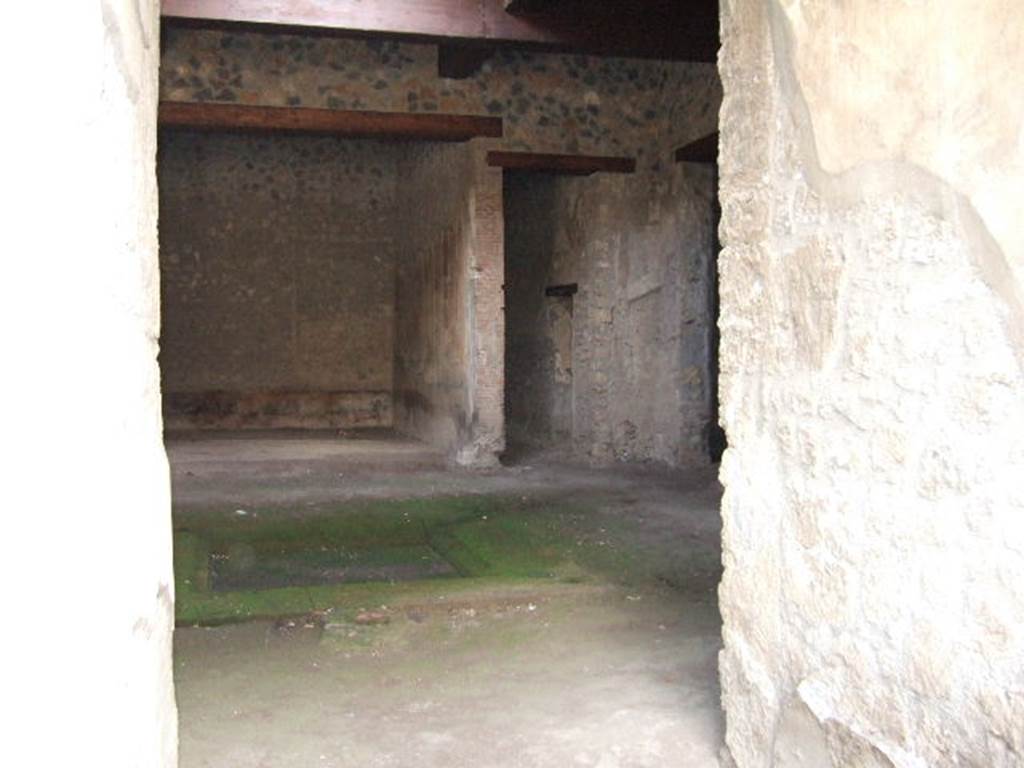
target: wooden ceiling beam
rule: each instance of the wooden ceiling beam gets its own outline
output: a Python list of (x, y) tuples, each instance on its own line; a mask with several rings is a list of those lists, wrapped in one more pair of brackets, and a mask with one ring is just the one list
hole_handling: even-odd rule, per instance
[(695, 61), (715, 61), (718, 45), (718, 0), (635, 0), (631, 2), (598, 3), (593, 0), (562, 0), (540, 3), (527, 14), (515, 15), (506, 11), (505, 0), (161, 0), (163, 18), (213, 23), (298, 27), (346, 33), (382, 34), (434, 40), (467, 40), (600, 55)]
[(538, 153), (511, 151), (489, 151), (486, 156), (488, 165), (506, 169), (583, 176), (599, 172), (622, 173), (635, 173), (636, 163), (634, 158), (622, 157)]
[(513, 14), (527, 14), (548, 8), (558, 0), (502, 0), (506, 12)]
[(443, 78), (454, 79), (465, 79), (476, 75), (480, 70), (482, 66), (494, 53), (494, 48), (488, 47), (460, 44), (444, 43), (438, 46), (438, 75)]
[(704, 163), (716, 164), (718, 159), (718, 142), (719, 134), (716, 132), (691, 142), (677, 149), (674, 156), (677, 162)]
[(161, 0), (161, 15), (170, 18), (306, 27), (358, 32), (422, 36), (478, 39), (484, 37), (478, 0), (166, 0)]
[(183, 102), (165, 101), (160, 103), (158, 120), (161, 127), (230, 131), (324, 134), (356, 138), (402, 139), (455, 142), (465, 141), (477, 137), (501, 138), (502, 134), (501, 118), (427, 113), (401, 113), (335, 110), (297, 107), (271, 107), (205, 102)]

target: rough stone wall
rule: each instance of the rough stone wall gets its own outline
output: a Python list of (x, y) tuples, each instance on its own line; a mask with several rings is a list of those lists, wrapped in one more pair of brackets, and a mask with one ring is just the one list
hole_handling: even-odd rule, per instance
[(397, 277), (395, 293), (397, 341), (395, 346), (396, 428), (448, 450), (454, 459), (466, 465), (491, 465), (504, 446), (502, 395), (503, 326), (500, 299), (503, 280), (500, 171), (483, 167), (482, 151), (475, 143), (465, 144), (422, 144), (409, 147), (400, 169), (403, 180), (399, 196), (401, 239), (397, 248)]
[[(4, 71), (25, 75), (11, 78), (8, 95), (22, 116), (8, 123), (0, 155), (5, 187), (11, 191), (1, 232), (0, 308), (5, 370), (15, 372), (4, 379), (5, 494), (8, 522), (0, 565), (7, 621), (0, 664), (6, 724), (0, 746), (0, 765), (176, 766), (177, 738), (171, 659), (173, 600), (168, 469), (161, 441), (160, 388), (156, 341), (159, 325), (157, 243), (156, 114), (159, 37), (157, 1), (65, 3), (55, 24), (53, 7), (32, 3), (10, 7), (0, 57)], [(38, 54), (38, 38), (26, 31), (45, 29), (58, 56), (44, 57), (28, 72), (23, 63)], [(17, 619), (57, 617), (48, 628)]]
[(265, 137), (172, 131), (162, 133), (159, 158), (163, 322), (161, 356), (168, 427), (332, 427), (391, 426), (395, 199), (399, 149), (395, 144), (294, 136)]
[(732, 0), (723, 3), (721, 192), (724, 251), (721, 260), (722, 412), (730, 443), (722, 468), (725, 572), (719, 595), (725, 630), (721, 669), (728, 747), (739, 768), (770, 766), (1019, 766), (1024, 764), (1024, 455), (1024, 232), (1024, 92), (1017, 86), (1024, 62), (1024, 9), (1012, 0), (929, 3)]
[[(525, 445), (571, 447), (574, 452), (595, 461), (653, 461), (673, 466), (706, 463), (705, 437), (710, 411), (707, 368), (709, 356), (708, 260), (712, 252), (713, 171), (710, 167), (680, 164), (661, 172), (575, 178), (511, 173), (506, 187), (508, 341), (508, 413), (510, 441)], [(545, 296), (545, 287), (577, 283), (579, 292), (570, 299)]]
[(634, 156), (641, 167), (661, 168), (671, 163), (671, 148), (716, 130), (720, 85), (714, 65), (499, 50), (477, 75), (461, 81), (437, 77), (437, 45), (291, 35), (261, 32), (229, 32), (181, 28), (166, 29), (160, 91), (163, 99), (365, 110), (475, 114), (503, 117), (505, 125), (504, 149)]

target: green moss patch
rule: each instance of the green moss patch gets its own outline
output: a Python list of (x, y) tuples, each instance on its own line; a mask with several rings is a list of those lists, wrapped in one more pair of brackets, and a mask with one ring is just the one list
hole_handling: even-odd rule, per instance
[(178, 623), (199, 624), (304, 614), (310, 612), (427, 599), (500, 584), (585, 581), (604, 555), (599, 546), (583, 543), (570, 530), (577, 516), (566, 502), (488, 496), (352, 502), (312, 514), (283, 509), (227, 510), (217, 513), (178, 512), (175, 516), (175, 565)]
[(457, 575), (456, 569), (427, 543), (396, 546), (353, 548), (334, 544), (297, 550), (286, 549), (257, 552), (249, 545), (234, 545), (225, 552), (211, 555), (210, 582), (214, 591), (262, 590), (288, 586), (316, 586), (324, 584), (376, 581), (400, 581)]

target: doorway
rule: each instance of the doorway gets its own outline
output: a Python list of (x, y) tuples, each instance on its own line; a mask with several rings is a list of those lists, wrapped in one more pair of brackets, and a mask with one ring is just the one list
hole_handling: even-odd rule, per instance
[[(712, 760), (720, 737), (716, 669), (719, 619), (713, 597), (719, 571), (715, 476), (696, 463), (703, 424), (698, 260), (705, 236), (697, 196), (675, 184), (667, 147), (642, 163), (603, 135), (610, 156), (512, 151), (538, 139), (520, 135), (516, 81), (557, 70), (556, 82), (570, 82), (579, 63), (565, 55), (516, 53), (498, 55), (482, 78), (490, 89), (508, 89), (511, 102), (473, 102), (473, 90), (447, 84), (444, 99), (503, 123), (505, 152), (487, 135), (445, 143), (302, 135), (270, 128), (256, 137), (191, 135), (185, 190), (166, 187), (168, 423), (203, 427), (200, 438), (171, 441), (178, 596), (175, 658), (185, 767), (223, 756), (237, 765), (408, 763), (518, 765), (599, 764), (609, 753), (641, 765), (652, 752), (681, 765)], [(343, 130), (388, 120), (446, 130), (466, 124), (466, 116), (437, 114), (441, 95), (390, 103), (409, 70), (434, 83), (430, 44), (329, 40), (276, 32), (208, 33), (174, 30), (165, 48), (168, 95), (202, 101), (202, 81), (208, 55), (241, 62), (241, 79), (263, 98), (282, 85), (298, 88), (289, 118), (344, 121)], [(585, 64), (609, 112), (632, 68), (597, 60)], [(193, 394), (175, 361), (194, 359), (238, 375), (226, 384), (207, 378)], [(643, 144), (649, 137), (622, 116), (587, 109), (577, 118)], [(273, 120), (277, 106), (203, 104), (174, 110)], [(536, 109), (552, 116), (576, 96), (542, 78)], [(511, 448), (526, 444), (530, 460), (496, 466), (506, 425)], [(284, 55), (303, 76), (284, 81), (266, 65)], [(651, 62), (634, 75), (646, 85), (674, 66)], [(508, 168), (538, 162), (560, 165), (561, 173)], [(636, 90), (657, 110), (659, 97), (645, 86)], [(491, 456), (469, 471), (458, 461)], [(371, 431), (399, 431), (401, 442)], [(364, 396), (382, 404), (360, 411)]]

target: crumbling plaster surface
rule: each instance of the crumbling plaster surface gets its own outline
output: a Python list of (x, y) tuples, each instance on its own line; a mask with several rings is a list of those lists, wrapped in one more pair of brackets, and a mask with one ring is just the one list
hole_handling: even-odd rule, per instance
[(730, 756), (738, 766), (1020, 766), (1024, 758), (1024, 508), (1024, 424), (1020, 225), (1024, 195), (1024, 93), (1015, 85), (1024, 62), (1024, 13), (1016, 2), (824, 2), (729, 0), (723, 3), (721, 200), (722, 414), (730, 445), (722, 467), (725, 572), (720, 592), (725, 647), (720, 663)]
[[(32, 3), (10, 7), (0, 59), (6, 72), (24, 72), (26, 60), (39, 59), (28, 75), (11, 78), (10, 96), (24, 112), (7, 126), (1, 155), (5, 186), (13, 191), (0, 239), (5, 255), (0, 289), (5, 365), (24, 374), (5, 379), (4, 439), (8, 447), (4, 473), (8, 526), (0, 559), (7, 621), (0, 666), (6, 722), (0, 746), (0, 764), (139, 766), (173, 768), (177, 763), (177, 727), (171, 668), (173, 609), (169, 476), (161, 438), (159, 372), (156, 357), (159, 322), (157, 246), (156, 117), (159, 34), (156, 1), (67, 3), (55, 25), (53, 7)], [(18, 618), (48, 614), (61, 616), (54, 631), (17, 631)], [(57, 56), (38, 58), (38, 41), (24, 31), (47, 28)]]
[(210, 428), (391, 426), (394, 314), (395, 197), (400, 149), (396, 144), (297, 136), (255, 136), (168, 131), (161, 134), (160, 153), (162, 304), (161, 360), (169, 425)]
[[(517, 443), (542, 447), (565, 447), (592, 461), (652, 461), (672, 466), (691, 466), (707, 462), (705, 437), (711, 410), (707, 368), (709, 353), (708, 261), (712, 253), (713, 170), (707, 166), (676, 164), (665, 172), (621, 176), (604, 174), (581, 178), (512, 174), (507, 185), (509, 348), (509, 434)], [(544, 295), (546, 286), (578, 283), (578, 292), (572, 299), (572, 318), (552, 320), (565, 301)], [(566, 341), (564, 323), (571, 325)]]
[(502, 292), (504, 268), (501, 170), (485, 166), (483, 142), (409, 145), (398, 170), (401, 176), (397, 209), (400, 238), (397, 248), (395, 375), (395, 427), (446, 450), (460, 465), (493, 466), (504, 447), (503, 375), (504, 327)]

